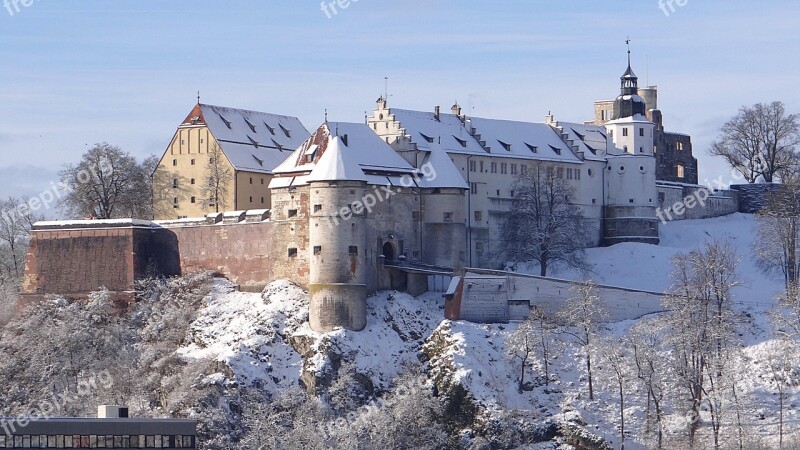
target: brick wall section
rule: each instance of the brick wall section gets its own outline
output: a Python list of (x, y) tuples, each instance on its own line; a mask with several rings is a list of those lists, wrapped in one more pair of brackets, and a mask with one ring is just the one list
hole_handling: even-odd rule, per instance
[(84, 294), (105, 287), (112, 291), (120, 292), (130, 290), (136, 277), (142, 276), (147, 266), (150, 230), (131, 227), (119, 228), (78, 229), (68, 230), (39, 230), (32, 233), (30, 246), (28, 250), (22, 294)]

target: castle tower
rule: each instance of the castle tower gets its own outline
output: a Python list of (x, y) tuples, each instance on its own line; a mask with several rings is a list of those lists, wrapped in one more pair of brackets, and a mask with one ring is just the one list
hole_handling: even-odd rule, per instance
[(646, 102), (638, 93), (638, 78), (632, 70), (629, 48), (627, 69), (621, 78), (621, 94), (615, 101), (613, 120), (605, 124), (608, 135), (607, 165), (604, 178), (605, 188), (604, 225), (603, 230), (605, 244), (610, 245), (622, 242), (639, 242), (659, 244), (658, 221), (655, 216), (657, 196), (656, 185), (656, 161), (654, 153), (654, 134), (655, 124), (645, 116)]
[(365, 268), (366, 234), (365, 211), (358, 207), (368, 185), (362, 171), (353, 161), (343, 157), (347, 137), (332, 136), (324, 153), (309, 177), (310, 190), (309, 255), (310, 324), (313, 329), (319, 331), (330, 331), (338, 327), (359, 331), (366, 327), (366, 272)]

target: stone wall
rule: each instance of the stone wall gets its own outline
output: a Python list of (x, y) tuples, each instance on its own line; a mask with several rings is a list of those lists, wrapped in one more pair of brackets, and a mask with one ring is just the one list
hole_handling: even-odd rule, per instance
[(757, 213), (763, 208), (767, 195), (771, 192), (780, 189), (780, 184), (769, 183), (763, 184), (752, 184), (730, 185), (731, 190), (737, 191), (739, 195), (739, 212), (748, 213)]
[(728, 190), (712, 191), (702, 186), (665, 183), (659, 183), (657, 187), (658, 193), (658, 207), (656, 213), (657, 217), (664, 222), (675, 220), (688, 220), (712, 218), (732, 214), (740, 210), (739, 197), (739, 192), (735, 190)]

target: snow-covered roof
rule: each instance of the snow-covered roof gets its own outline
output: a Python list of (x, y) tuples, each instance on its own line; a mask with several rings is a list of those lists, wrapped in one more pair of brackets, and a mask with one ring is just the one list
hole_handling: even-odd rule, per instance
[(411, 141), (416, 144), (419, 150), (430, 150), (433, 144), (437, 144), (443, 150), (454, 153), (481, 154), (486, 155), (487, 153), (476, 139), (470, 135), (462, 122), (460, 117), (453, 114), (440, 113), (438, 121), (434, 113), (391, 108), (388, 112), (398, 121)]
[(446, 152), (439, 148), (435, 143), (431, 150), (427, 153), (423, 159), (423, 165), (428, 164), (433, 168), (435, 172), (433, 176), (426, 177), (422, 173), (418, 183), (421, 187), (430, 188), (455, 188), (468, 189), (469, 186), (461, 173), (450, 158)]
[(641, 114), (635, 114), (634, 116), (621, 118), (610, 121), (605, 124), (616, 124), (639, 123), (652, 123), (647, 117)]
[(607, 132), (604, 126), (582, 124), (567, 122), (558, 122), (558, 126), (567, 134), (568, 139), (573, 141), (579, 147), (578, 150), (583, 151), (586, 159), (595, 160), (604, 160), (603, 156), (607, 149)]
[(544, 123), (538, 123), (470, 117), (467, 121), (467, 126), (474, 128), (476, 132), (485, 143), (485, 148), (494, 156), (507, 156), (517, 158), (576, 163), (581, 161), (560, 137), (555, 129)]
[(338, 122), (325, 122), (281, 164), (273, 170), (276, 176), (270, 183), (270, 189), (308, 184), (314, 181), (365, 181), (371, 184), (393, 184), (400, 185), (400, 178), (404, 175), (411, 176), (416, 170), (365, 124)]
[(309, 132), (296, 117), (202, 104), (197, 104), (181, 126), (207, 126), (228, 159), (236, 170), (269, 173), (309, 136)]

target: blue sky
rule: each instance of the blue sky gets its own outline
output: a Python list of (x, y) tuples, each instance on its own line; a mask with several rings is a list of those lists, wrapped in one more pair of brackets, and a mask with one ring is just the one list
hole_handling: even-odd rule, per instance
[(49, 187), (61, 165), (77, 161), (88, 146), (103, 140), (117, 145), (141, 158), (164, 151), (176, 127), (194, 105), (198, 89), (206, 103), (298, 116), (310, 130), (322, 121), (326, 107), (332, 120), (361, 121), (384, 90), (384, 76), (389, 76), (390, 106), (428, 110), (438, 104), (447, 109), (457, 99), (471, 115), (541, 122), (549, 110), (560, 120), (579, 121), (592, 119), (594, 100), (616, 97), (625, 62), (625, 38), (632, 38), (633, 62), (641, 82), (659, 85), (659, 103), (668, 130), (692, 134), (703, 178), (729, 177), (725, 164), (705, 154), (720, 127), (740, 106), (781, 99), (791, 112), (800, 112), (798, 66), (800, 2), (783, 0), (770, 2), (689, 0), (666, 16), (657, 0), (597, 1), (528, 1), (359, 0), (327, 18), (318, 1), (220, 1), (36, 0), (31, 6), (0, 12), (0, 195), (35, 194)]

